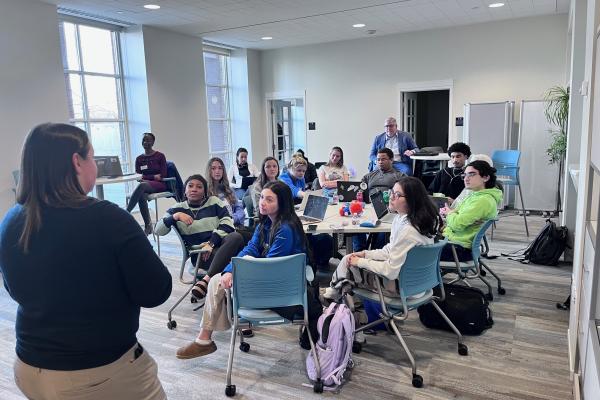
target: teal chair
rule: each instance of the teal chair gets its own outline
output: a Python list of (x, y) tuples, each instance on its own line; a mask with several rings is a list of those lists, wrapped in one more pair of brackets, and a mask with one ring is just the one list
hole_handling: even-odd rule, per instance
[[(381, 305), (382, 311), (379, 319), (359, 328), (356, 332), (371, 328), (383, 322), (390, 326), (399, 340), (410, 361), (412, 368), (412, 385), (418, 388), (423, 386), (423, 377), (417, 374), (416, 363), (396, 323), (407, 319), (409, 311), (414, 310), (424, 304), (431, 303), (449, 325), (456, 334), (458, 339), (458, 353), (464, 356), (468, 355), (468, 348), (463, 342), (462, 335), (441, 309), (436, 302), (445, 300), (445, 294), (439, 266), (441, 250), (446, 245), (447, 239), (431, 245), (416, 246), (409, 251), (397, 279), (393, 281), (395, 285), (395, 296), (383, 287), (389, 287), (390, 281), (384, 277), (364, 269), (359, 269), (362, 276), (362, 282), (352, 292), (360, 298), (377, 302)], [(354, 342), (353, 350), (359, 353), (362, 349), (362, 344)], [(435, 287), (440, 287), (441, 297), (434, 296), (433, 290)]]
[(492, 155), (492, 160), (497, 172), (496, 171), (497, 180), (505, 187), (510, 185), (517, 186), (519, 193), (521, 208), (524, 220), (526, 233), (529, 238), (529, 232), (522, 192), (520, 184), (519, 175), (520, 165), (519, 167), (520, 151), (516, 150), (495, 150)]
[(470, 287), (469, 280), (475, 279), (479, 279), (487, 286), (488, 290), (486, 297), (489, 301), (493, 300), (493, 291), (491, 285), (484, 277), (486, 274), (486, 269), (497, 281), (497, 290), (500, 295), (507, 293), (501, 284), (501, 278), (486, 264), (481, 259), (481, 248), (487, 248), (487, 241), (484, 241), (486, 232), (497, 220), (493, 219), (484, 222), (473, 240), (471, 249), (472, 261), (459, 262), (455, 247), (460, 244), (450, 242), (453, 246), (452, 250), (454, 257), (454, 261), (440, 261), (440, 267), (443, 273), (456, 273), (457, 277), (448, 283), (455, 283), (461, 280)]
[[(314, 391), (320, 394), (323, 390), (323, 383), (320, 378), (321, 374), (320, 367), (313, 340), (308, 329), (307, 294), (307, 280), (312, 281), (313, 277), (311, 267), (306, 265), (306, 255), (304, 253), (289, 256), (269, 258), (244, 258), (236, 257), (232, 258), (233, 274), (233, 281), (232, 290), (228, 291), (228, 309), (233, 326), (231, 336), (225, 395), (234, 396), (236, 392), (236, 386), (231, 384), (232, 365), (235, 348), (236, 337), (240, 337), (240, 350), (247, 353), (250, 349), (250, 345), (245, 341), (241, 333), (242, 325), (267, 326), (283, 324), (298, 324), (304, 326), (308, 333), (310, 344), (317, 366), (317, 374), (318, 378), (313, 387)], [(277, 307), (298, 306), (302, 306), (304, 311), (303, 316), (293, 320), (286, 319), (269, 309)], [(240, 334), (236, 336), (237, 330)]]

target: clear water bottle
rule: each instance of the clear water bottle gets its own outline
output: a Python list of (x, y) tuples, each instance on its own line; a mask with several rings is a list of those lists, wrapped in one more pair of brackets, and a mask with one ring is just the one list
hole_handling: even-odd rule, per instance
[(353, 213), (352, 216), (352, 225), (359, 225), (360, 223), (360, 221), (357, 213)]

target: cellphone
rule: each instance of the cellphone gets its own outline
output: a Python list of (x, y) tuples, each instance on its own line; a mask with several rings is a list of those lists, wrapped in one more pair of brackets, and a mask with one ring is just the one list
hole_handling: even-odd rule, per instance
[(317, 225), (313, 224), (309, 224), (308, 227), (308, 231), (316, 231), (317, 227)]

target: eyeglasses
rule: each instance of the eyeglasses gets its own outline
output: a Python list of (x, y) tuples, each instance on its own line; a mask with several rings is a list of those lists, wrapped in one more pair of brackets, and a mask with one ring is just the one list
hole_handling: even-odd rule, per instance
[(388, 128), (396, 126), (396, 124), (388, 124), (383, 126), (386, 128)]
[(390, 198), (395, 198), (406, 197), (405, 195), (399, 192), (393, 192), (391, 189), (390, 191), (389, 189), (388, 194)]
[(470, 178), (478, 175), (478, 173), (476, 172), (471, 172), (467, 173), (461, 174), (461, 178), (469, 177)]

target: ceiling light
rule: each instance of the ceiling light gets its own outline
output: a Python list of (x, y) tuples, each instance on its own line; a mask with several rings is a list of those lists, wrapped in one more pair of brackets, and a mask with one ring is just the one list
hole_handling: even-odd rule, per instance
[(159, 5), (151, 4), (147, 4), (143, 6), (144, 8), (152, 10), (157, 10), (161, 8)]
[(488, 5), (489, 8), (496, 8), (504, 6), (504, 3), (493, 3)]
[(265, 40), (271, 40), (274, 38), (269, 36), (265, 36), (260, 39)]
[(367, 26), (363, 23), (360, 23), (352, 25), (354, 28), (361, 28)]

